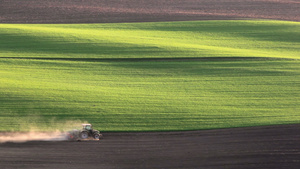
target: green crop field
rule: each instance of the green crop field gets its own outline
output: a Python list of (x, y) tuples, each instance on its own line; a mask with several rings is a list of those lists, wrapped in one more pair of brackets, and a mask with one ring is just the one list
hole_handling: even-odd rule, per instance
[(192, 130), (281, 124), (300, 123), (300, 22), (246, 20), (248, 21), (201, 21), (179, 22), (137, 23), (96, 24), (0, 24), (0, 131), (21, 131), (28, 130), (28, 126), (38, 127), (42, 130), (52, 130), (68, 121), (82, 121), (91, 123), (102, 131), (155, 131)]

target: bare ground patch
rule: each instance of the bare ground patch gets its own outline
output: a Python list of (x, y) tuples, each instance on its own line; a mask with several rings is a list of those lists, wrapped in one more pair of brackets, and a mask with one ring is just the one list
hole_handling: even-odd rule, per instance
[(300, 5), (299, 1), (293, 0), (208, 0), (134, 0), (75, 0), (28, 0), (24, 1), (14, 0), (2, 0), (0, 4), (0, 23), (102, 23), (125, 22), (142, 22), (165, 21), (207, 20), (239, 19), (244, 18), (275, 19), (281, 20), (300, 21)]
[(220, 169), (228, 168), (232, 169), (249, 168), (284, 168), (295, 169), (300, 167), (300, 125), (281, 125), (279, 126), (271, 126), (213, 130), (199, 131), (175, 132), (125, 133), (104, 133), (104, 139), (99, 141), (68, 142), (68, 141), (58, 142), (48, 141), (34, 141), (22, 143), (8, 143), (0, 144), (0, 166), (5, 169), (12, 168), (41, 168), (45, 169), (56, 168), (87, 168), (91, 169), (102, 168), (108, 168), (112, 169), (117, 168), (129, 169), (134, 168), (209, 168)]

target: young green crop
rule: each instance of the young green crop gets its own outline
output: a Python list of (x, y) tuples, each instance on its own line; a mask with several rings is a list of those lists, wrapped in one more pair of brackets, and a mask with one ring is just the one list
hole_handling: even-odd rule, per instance
[(300, 23), (298, 22), (276, 21), (196, 21), (192, 22), (133, 23), (113, 24), (68, 24), (70, 25), (58, 24), (43, 25), (37, 24), (4, 24), (0, 25), (0, 53), (2, 57), (21, 57), (58, 58), (148, 58), (209, 57), (266, 57), (289, 58), (299, 59)]
[(0, 24), (0, 84), (0, 131), (15, 130), (27, 130), (26, 125), (32, 123), (47, 131), (52, 123), (62, 123), (68, 120), (78, 120), (90, 122), (103, 131), (155, 131), (188, 130), (299, 123), (300, 122), (299, 105), (300, 64), (299, 60), (299, 23), (295, 22), (271, 21), (197, 21), (193, 22), (145, 23), (117, 24), (40, 25)]

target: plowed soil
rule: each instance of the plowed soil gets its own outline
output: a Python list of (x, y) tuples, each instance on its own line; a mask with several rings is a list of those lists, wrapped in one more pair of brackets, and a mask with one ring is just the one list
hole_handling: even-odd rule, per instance
[(287, 20), (296, 21), (300, 21), (300, 0), (0, 0), (0, 23), (95, 23), (118, 22), (174, 21), (197, 20), (209, 20), (250, 18), (271, 19)]
[(14, 169), (18, 168), (27, 169), (47, 169), (54, 168), (61, 169), (65, 168), (80, 169), (97, 169), (101, 168), (108, 169), (128, 169), (139, 168), (143, 169), (154, 168), (170, 168), (190, 169), (194, 168), (233, 169), (243, 169), (252, 168), (273, 169), (277, 168), (288, 169), (299, 169), (300, 165), (300, 125), (285, 125), (281, 126), (272, 126), (215, 130), (180, 132), (122, 133), (104, 133), (104, 139), (99, 141), (93, 141), (71, 142), (64, 141), (60, 142), (43, 142), (39, 141), (22, 143), (6, 143), (0, 144), (0, 165), (1, 169)]

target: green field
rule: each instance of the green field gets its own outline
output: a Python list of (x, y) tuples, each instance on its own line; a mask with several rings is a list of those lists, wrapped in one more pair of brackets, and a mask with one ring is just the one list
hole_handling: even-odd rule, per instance
[(39, 126), (43, 130), (51, 130), (67, 121), (82, 121), (89, 122), (102, 131), (156, 131), (189, 130), (300, 123), (300, 23), (283, 21), (262, 21), (249, 20), (245, 21), (207, 21), (140, 23), (98, 24), (0, 24), (0, 131), (21, 131), (28, 130), (27, 125)]

